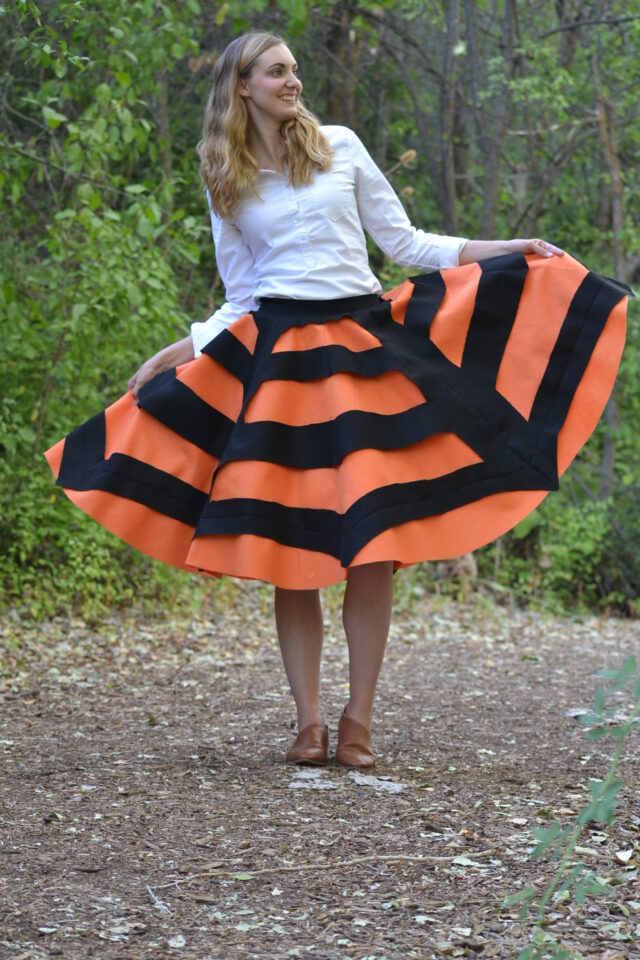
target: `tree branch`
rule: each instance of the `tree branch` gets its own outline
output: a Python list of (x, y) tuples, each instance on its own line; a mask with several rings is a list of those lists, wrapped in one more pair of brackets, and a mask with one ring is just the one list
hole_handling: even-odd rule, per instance
[(639, 20), (640, 16), (630, 16), (612, 19), (594, 19), (584, 20), (562, 25), (547, 31), (538, 35), (539, 39), (561, 32), (576, 29), (582, 26), (601, 25), (614, 25)]

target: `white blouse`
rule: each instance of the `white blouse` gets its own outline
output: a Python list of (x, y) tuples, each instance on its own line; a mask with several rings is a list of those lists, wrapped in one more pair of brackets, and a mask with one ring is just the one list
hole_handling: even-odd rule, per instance
[(199, 355), (205, 344), (245, 313), (257, 308), (262, 297), (327, 300), (381, 292), (381, 285), (370, 269), (363, 227), (390, 260), (405, 266), (431, 271), (456, 266), (467, 239), (427, 233), (412, 226), (396, 193), (352, 130), (338, 125), (321, 127), (335, 152), (330, 171), (316, 173), (311, 185), (289, 186), (286, 175), (261, 168), (256, 181), (259, 199), (247, 188), (232, 219), (225, 220), (210, 212), (218, 268), (228, 300), (205, 321), (192, 324), (191, 331), (195, 356)]

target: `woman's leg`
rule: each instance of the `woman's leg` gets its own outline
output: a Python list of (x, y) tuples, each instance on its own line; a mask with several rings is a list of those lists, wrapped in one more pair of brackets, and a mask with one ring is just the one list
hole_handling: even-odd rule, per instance
[(296, 704), (298, 716), (298, 730), (302, 731), (309, 724), (322, 722), (319, 701), (320, 669), (323, 634), (322, 614), (318, 590), (291, 590), (275, 587), (275, 608), (276, 624), (281, 653), (286, 673)]
[(370, 729), (377, 681), (384, 655), (391, 619), (393, 596), (393, 563), (389, 561), (356, 566), (349, 570), (343, 608), (343, 620), (349, 651), (350, 698), (346, 708), (346, 714)]

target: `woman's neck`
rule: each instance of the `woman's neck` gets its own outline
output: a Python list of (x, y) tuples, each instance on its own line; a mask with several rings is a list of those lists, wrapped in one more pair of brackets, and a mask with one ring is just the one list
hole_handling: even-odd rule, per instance
[(252, 122), (248, 131), (248, 147), (260, 169), (269, 169), (283, 173), (285, 168), (283, 144), (280, 127), (265, 123), (257, 124)]

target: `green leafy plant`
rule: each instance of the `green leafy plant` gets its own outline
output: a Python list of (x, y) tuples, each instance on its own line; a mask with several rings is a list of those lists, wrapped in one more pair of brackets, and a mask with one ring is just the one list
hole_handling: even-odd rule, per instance
[[(611, 824), (614, 820), (622, 782), (616, 777), (626, 738), (639, 723), (640, 711), (640, 667), (635, 657), (629, 657), (619, 670), (606, 670), (600, 675), (609, 682), (609, 686), (597, 688), (593, 709), (579, 718), (587, 726), (590, 740), (610, 736), (616, 740), (616, 749), (609, 769), (603, 781), (591, 781), (591, 802), (581, 811), (573, 825), (565, 827), (555, 821), (545, 829), (534, 830), (536, 845), (529, 853), (531, 860), (546, 855), (559, 864), (554, 874), (542, 892), (532, 885), (504, 899), (502, 907), (520, 906), (519, 919), (524, 921), (533, 911), (535, 920), (530, 943), (518, 954), (518, 960), (575, 960), (577, 955), (544, 930), (547, 909), (556, 899), (572, 897), (579, 905), (589, 897), (610, 895), (611, 891), (610, 883), (590, 869), (581, 861), (575, 862), (576, 849), (581, 836), (590, 823)], [(607, 707), (608, 696), (629, 687), (635, 704), (625, 722), (615, 723), (617, 707)]]

